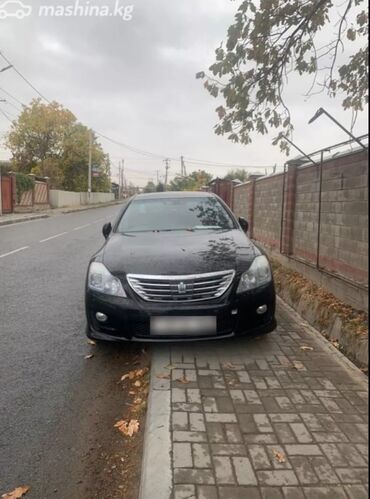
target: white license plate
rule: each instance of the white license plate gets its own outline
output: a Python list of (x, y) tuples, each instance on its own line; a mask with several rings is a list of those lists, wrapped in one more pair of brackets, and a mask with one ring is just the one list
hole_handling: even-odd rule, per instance
[(195, 336), (199, 335), (209, 335), (216, 334), (217, 330), (217, 320), (216, 316), (191, 316), (186, 317), (174, 316), (155, 316), (151, 318), (151, 335), (158, 335), (170, 336), (191, 335)]

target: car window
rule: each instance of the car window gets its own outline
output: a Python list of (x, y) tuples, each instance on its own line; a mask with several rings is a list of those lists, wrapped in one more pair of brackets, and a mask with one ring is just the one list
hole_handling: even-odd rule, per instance
[(186, 197), (182, 198), (138, 199), (132, 201), (123, 215), (117, 229), (118, 232), (133, 232), (148, 231), (171, 230), (205, 230), (209, 229), (218, 230), (229, 230), (235, 228), (235, 224), (232, 218), (219, 201), (213, 197)]

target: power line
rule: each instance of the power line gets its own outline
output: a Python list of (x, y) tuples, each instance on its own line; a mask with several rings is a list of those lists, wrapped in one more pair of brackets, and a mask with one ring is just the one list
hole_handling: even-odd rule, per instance
[(18, 103), (23, 106), (25, 106), (25, 104), (23, 103), (18, 99), (11, 94), (6, 90), (1, 87), (0, 86), (0, 91), (4, 92), (4, 93), (10, 97)]
[(9, 122), (13, 123), (13, 120), (10, 118), (9, 117), (5, 111), (3, 111), (0, 107), (0, 112)]
[[(113, 139), (95, 130), (96, 134), (106, 140), (114, 144), (125, 148), (136, 154), (144, 155), (151, 159), (155, 159), (179, 161), (179, 159), (144, 150)], [(256, 169), (260, 168), (264, 169), (275, 167), (272, 165), (267, 166), (257, 165), (252, 166), (250, 165), (243, 165), (232, 163), (211, 162), (212, 161), (195, 158), (187, 158), (187, 162), (190, 164), (195, 164), (207, 166), (227, 168), (235, 168)], [(18, 70), (4, 54), (0, 50), (0, 55), (25, 82), (44, 100), (49, 103), (51, 102)], [(24, 105), (22, 102), (5, 90), (0, 87), (1, 90), (20, 104)], [(184, 165), (184, 157), (180, 159), (182, 165)]]
[(154, 159), (162, 159), (162, 160), (166, 158), (166, 156), (142, 150), (129, 145), (111, 138), (95, 130), (95, 133), (101, 137), (117, 145), (125, 148), (135, 153), (140, 154), (151, 157)]
[(31, 82), (19, 71), (18, 70), (6, 56), (0, 50), (0, 55), (8, 64), (12, 66), (12, 68), (28, 85), (44, 100), (49, 103), (50, 103), (50, 100), (47, 99)]

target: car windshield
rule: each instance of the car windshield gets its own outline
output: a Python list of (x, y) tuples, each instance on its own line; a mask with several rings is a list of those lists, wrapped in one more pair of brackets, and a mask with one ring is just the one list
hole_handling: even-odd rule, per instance
[(137, 199), (132, 201), (123, 215), (121, 219), (117, 230), (122, 233), (132, 232), (155, 231), (192, 230), (229, 230), (235, 228), (235, 224), (232, 218), (219, 201), (213, 197), (185, 197), (181, 198)]

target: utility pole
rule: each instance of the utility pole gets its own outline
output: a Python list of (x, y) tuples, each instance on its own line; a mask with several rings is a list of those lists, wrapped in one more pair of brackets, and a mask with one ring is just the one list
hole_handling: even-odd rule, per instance
[(165, 192), (167, 190), (168, 178), (168, 171), (170, 167), (169, 164), (170, 160), (167, 158), (164, 160), (165, 164), (165, 183), (164, 188)]
[(93, 136), (91, 128), (89, 131), (89, 154), (88, 173), (88, 198), (90, 202), (92, 187), (92, 152)]
[[(123, 192), (124, 184), (124, 162), (125, 162), (123, 158), (121, 161), (121, 180), (122, 190)], [(123, 193), (122, 191), (122, 195), (123, 197)]]
[(184, 160), (184, 156), (182, 156), (180, 157), (181, 165), (181, 175), (182, 177), (186, 177), (186, 166)]
[(119, 161), (118, 168), (118, 188), (119, 186), (118, 193), (118, 199), (121, 199), (121, 161)]

